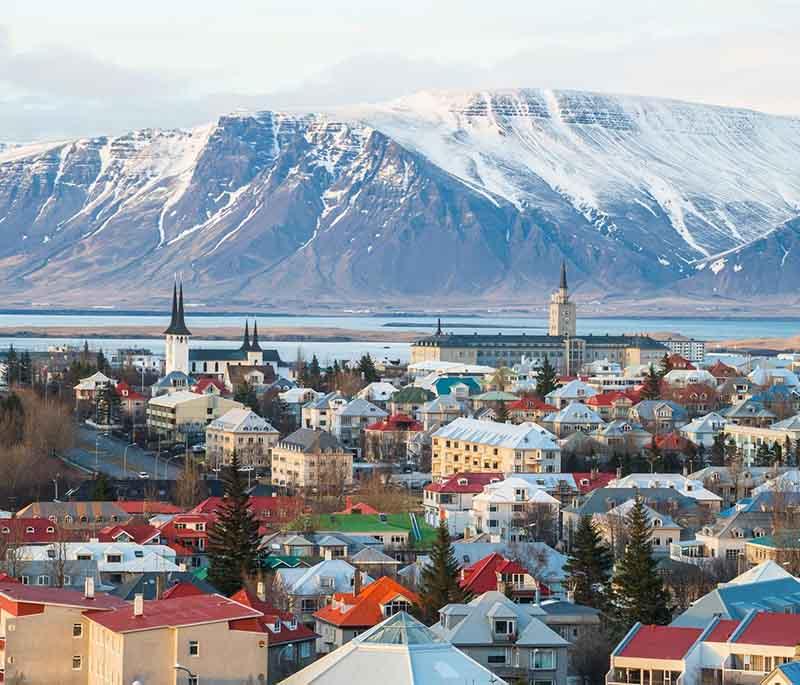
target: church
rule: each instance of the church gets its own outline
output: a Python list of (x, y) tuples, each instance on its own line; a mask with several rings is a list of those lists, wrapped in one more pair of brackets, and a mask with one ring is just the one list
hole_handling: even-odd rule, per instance
[(258, 339), (258, 323), (254, 320), (252, 338), (250, 334), (249, 321), (246, 322), (241, 346), (237, 348), (202, 348), (190, 349), (190, 339), (192, 335), (186, 324), (185, 319), (182, 283), (175, 283), (173, 289), (172, 309), (170, 324), (164, 332), (166, 353), (165, 378), (173, 378), (181, 375), (194, 378), (203, 377), (215, 378), (225, 383), (228, 388), (232, 387), (236, 378), (242, 375), (240, 367), (246, 367), (247, 375), (261, 378), (262, 382), (277, 378), (281, 361), (277, 351), (273, 349), (263, 350)]

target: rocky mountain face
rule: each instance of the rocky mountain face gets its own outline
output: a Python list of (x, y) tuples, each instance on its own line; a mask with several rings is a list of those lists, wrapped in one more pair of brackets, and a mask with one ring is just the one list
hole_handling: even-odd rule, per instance
[(560, 260), (567, 260), (572, 282), (584, 296), (664, 293), (762, 295), (785, 292), (800, 271), (800, 224), (800, 120), (682, 102), (568, 92), (523, 90), (456, 94), (424, 93), (391, 103), (328, 114), (293, 115), (271, 112), (224, 116), (211, 125), (191, 130), (140, 130), (124, 136), (0, 148), (0, 292), (9, 304), (147, 304), (165, 296), (174, 273), (181, 273), (191, 300), (198, 303), (295, 306), (330, 303), (381, 303), (420, 306), (432, 301), (458, 303), (527, 303), (543, 301), (556, 282)]

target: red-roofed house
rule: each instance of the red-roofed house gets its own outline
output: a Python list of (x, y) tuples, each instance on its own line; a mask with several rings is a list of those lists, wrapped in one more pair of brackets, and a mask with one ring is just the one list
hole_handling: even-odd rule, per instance
[(118, 525), (108, 526), (99, 530), (97, 537), (100, 542), (133, 542), (144, 545), (147, 544), (160, 544), (160, 530), (153, 526), (145, 524), (122, 524)]
[(161, 599), (170, 599), (194, 596), (206, 594), (202, 589), (193, 583), (185, 581), (180, 581), (165, 590), (161, 595)]
[(119, 381), (116, 385), (115, 390), (120, 400), (120, 409), (123, 415), (127, 417), (134, 424), (139, 424), (144, 423), (146, 416), (146, 407), (148, 398), (143, 395), (134, 389), (126, 381)]
[(409, 440), (424, 430), (423, 424), (406, 414), (396, 413), (384, 419), (366, 426), (363, 431), (365, 443), (365, 454), (367, 461), (390, 462), (405, 462), (407, 457), (407, 444)]
[(708, 370), (717, 380), (720, 383), (729, 378), (734, 378), (742, 375), (736, 368), (725, 364), (718, 359)]
[[(240, 602), (216, 595), (196, 595), (142, 602), (140, 596), (132, 603), (110, 611), (88, 613), (89, 631), (84, 641), (88, 646), (89, 658), (83, 668), (105, 676), (100, 681), (90, 678), (89, 682), (118, 683), (190, 683), (247, 682), (266, 682), (269, 636), (259, 623), (264, 613)], [(174, 668), (178, 663), (196, 676), (197, 680), (188, 680)], [(69, 683), (87, 682), (85, 672), (82, 680), (49, 681)]]
[(661, 399), (670, 400), (684, 406), (692, 418), (704, 415), (716, 410), (720, 404), (716, 388), (704, 383), (690, 383), (684, 386), (672, 386), (662, 383), (661, 388)]
[(79, 532), (72, 530), (64, 530), (60, 532), (57, 524), (46, 518), (34, 517), (22, 517), (18, 518), (0, 519), (0, 540), (6, 545), (43, 545), (66, 540), (72, 541), (80, 539)]
[(611, 481), (615, 479), (616, 474), (609, 472), (602, 472), (596, 470), (589, 472), (577, 472), (571, 473), (581, 494), (587, 494), (597, 489), (607, 487)]
[(352, 501), (352, 497), (348, 495), (345, 498), (346, 505), (344, 510), (340, 512), (335, 512), (338, 514), (355, 514), (376, 515), (380, 513), (378, 510), (368, 504), (363, 502), (353, 503)]
[(303, 668), (317, 658), (316, 642), (318, 635), (308, 627), (298, 621), (293, 614), (278, 609), (266, 602), (263, 585), (259, 584), (258, 592), (254, 594), (246, 589), (242, 589), (231, 597), (232, 600), (261, 612), (263, 617), (256, 619), (262, 630), (268, 635), (268, 684), (277, 683)]
[(551, 595), (550, 589), (545, 584), (539, 582), (519, 563), (509, 559), (498, 553), (492, 553), (461, 570), (460, 586), (476, 597), (490, 591), (496, 591), (510, 594), (514, 601), (524, 603), (531, 603), (538, 595), (544, 597)]
[(690, 361), (679, 354), (675, 353), (668, 356), (668, 364), (670, 370), (695, 370), (696, 366), (690, 362)]
[(490, 472), (480, 473), (465, 472), (452, 475), (434, 483), (429, 484), (424, 487), (423, 503), (426, 522), (432, 526), (438, 526), (440, 520), (445, 519), (451, 534), (458, 535), (462, 534), (469, 523), (473, 497), (481, 493), (486, 485), (503, 480), (505, 476), (499, 472), (494, 473)]
[[(302, 513), (304, 505), (301, 498), (282, 495), (273, 497), (263, 496), (253, 496), (249, 498), (251, 510), (258, 521), (268, 527), (276, 527), (294, 520)], [(209, 497), (189, 512), (193, 514), (215, 514), (223, 501), (222, 497)]]
[(665, 454), (686, 454), (688, 450), (693, 449), (693, 444), (686, 438), (677, 432), (673, 431), (668, 433), (660, 434), (653, 437), (653, 441), (658, 449)]
[(314, 613), (316, 631), (319, 635), (318, 648), (320, 652), (327, 653), (345, 644), (362, 632), (400, 611), (409, 611), (412, 606), (419, 603), (419, 596), (387, 576), (384, 576), (360, 590), (353, 593), (335, 593), (331, 603)]
[(223, 382), (217, 378), (213, 377), (201, 377), (191, 389), (194, 392), (200, 394), (214, 394), (227, 397), (230, 394), (227, 388)]
[(514, 423), (533, 422), (537, 422), (547, 415), (558, 411), (556, 407), (545, 402), (539, 398), (529, 397), (523, 397), (506, 405), (510, 418)]
[(161, 544), (167, 545), (176, 552), (176, 564), (185, 564), (188, 569), (207, 566), (208, 531), (217, 518), (214, 514), (206, 513), (177, 514), (158, 528)]
[(178, 506), (168, 502), (163, 502), (143, 500), (119, 500), (114, 503), (122, 510), (133, 516), (147, 519), (153, 516), (161, 514), (166, 514), (170, 515), (174, 514), (183, 513), (184, 510)]
[(607, 391), (588, 398), (584, 403), (593, 409), (607, 422), (615, 420), (626, 419), (630, 409), (638, 400), (631, 396), (631, 391)]

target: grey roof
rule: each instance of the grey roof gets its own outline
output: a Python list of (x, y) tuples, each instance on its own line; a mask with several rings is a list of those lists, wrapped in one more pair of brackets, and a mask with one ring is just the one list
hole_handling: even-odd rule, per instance
[(365, 547), (365, 548), (361, 550), (351, 557), (351, 561), (355, 563), (369, 564), (373, 563), (378, 564), (393, 564), (398, 565), (401, 563), (378, 549)]
[(564, 600), (545, 600), (538, 605), (549, 615), (554, 616), (571, 616), (575, 615), (596, 616), (600, 616), (600, 610), (593, 607), (578, 604)]
[(343, 452), (343, 447), (336, 437), (326, 431), (304, 428), (300, 428), (279, 442), (279, 446), (297, 449), (306, 452)]
[(741, 401), (720, 412), (726, 418), (759, 418), (772, 419), (777, 418), (775, 414), (764, 407), (762, 403), (751, 398)]
[(440, 621), (430, 628), (439, 636), (456, 646), (492, 645), (496, 643), (492, 633), (492, 625), (488, 618), (494, 615), (505, 618), (516, 617), (517, 623), (517, 646), (530, 646), (567, 647), (569, 643), (540, 620), (532, 615), (527, 605), (516, 604), (499, 591), (489, 591), (477, 597), (466, 605), (448, 604), (439, 612), (444, 615), (452, 614), (464, 617), (452, 627), (445, 628)]
[(388, 413), (367, 400), (360, 398), (355, 398), (342, 407), (336, 412), (338, 416), (364, 416), (373, 417), (377, 419), (387, 417)]
[(321, 547), (338, 546), (346, 546), (346, 542), (333, 535), (324, 535), (316, 544)]
[(331, 401), (338, 399), (346, 399), (340, 392), (331, 392), (321, 396), (314, 400), (312, 400), (305, 405), (305, 407), (313, 409), (329, 409)]
[(665, 405), (669, 406), (672, 410), (673, 414), (673, 419), (682, 420), (688, 420), (688, 413), (685, 407), (671, 400), (643, 400), (632, 407), (640, 417), (646, 420), (653, 420), (655, 417), (655, 411), (659, 408)]
[(150, 572), (136, 574), (109, 593), (127, 601), (132, 601), (136, 594), (142, 594), (145, 600), (152, 600), (157, 599), (159, 576), (161, 577), (161, 588), (162, 592), (179, 583), (191, 583), (206, 594), (214, 594), (218, 592), (214, 586), (204, 580), (196, 578), (192, 573), (184, 571), (161, 574)]
[(646, 504), (668, 501), (676, 501), (681, 511), (698, 509), (698, 502), (694, 499), (683, 495), (672, 488), (600, 488), (589, 493), (584, 501), (577, 507), (565, 507), (563, 511), (575, 513), (581, 515), (605, 514), (608, 510), (638, 496), (642, 497)]
[[(541, 344), (556, 346), (562, 346), (565, 339), (561, 336), (518, 334), (520, 335), (466, 335), (449, 334), (442, 336), (431, 336), (416, 341), (411, 345), (431, 344), (443, 347), (461, 347), (470, 348), (502, 345), (511, 346), (527, 346)], [(655, 349), (668, 351), (665, 345), (647, 336), (605, 335), (584, 335), (576, 337), (586, 342), (587, 347), (600, 347), (611, 346), (628, 347), (642, 349)]]
[(169, 387), (173, 387), (177, 384), (174, 382), (179, 381), (178, 385), (183, 386), (183, 385), (188, 386), (193, 385), (197, 382), (192, 376), (176, 370), (169, 373), (157, 381), (154, 385), (156, 388)]

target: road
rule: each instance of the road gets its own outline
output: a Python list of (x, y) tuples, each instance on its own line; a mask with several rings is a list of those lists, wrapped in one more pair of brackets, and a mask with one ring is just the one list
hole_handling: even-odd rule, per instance
[(65, 451), (65, 457), (74, 463), (92, 472), (101, 472), (115, 479), (138, 477), (139, 472), (147, 472), (151, 478), (176, 480), (181, 470), (180, 466), (176, 465), (177, 459), (168, 460), (157, 458), (153, 452), (144, 450), (134, 445), (129, 446), (127, 442), (94, 430), (84, 425), (79, 425), (76, 429), (76, 447)]

